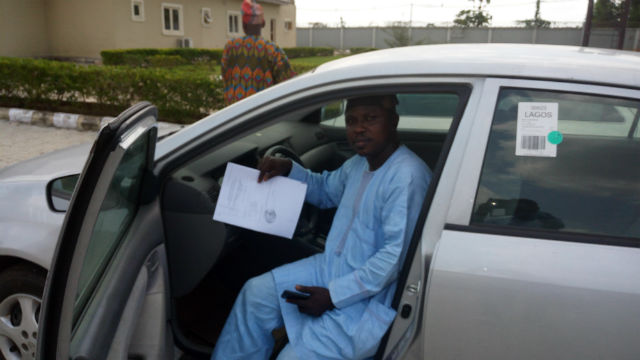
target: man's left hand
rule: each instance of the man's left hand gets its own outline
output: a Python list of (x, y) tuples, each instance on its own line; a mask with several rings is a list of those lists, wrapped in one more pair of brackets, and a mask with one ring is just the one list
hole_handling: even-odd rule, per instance
[(310, 294), (310, 297), (306, 299), (286, 299), (287, 302), (297, 305), (300, 312), (312, 316), (317, 317), (321, 315), (326, 311), (335, 308), (334, 304), (332, 302), (329, 291), (327, 288), (311, 286), (296, 285), (296, 290), (301, 292)]

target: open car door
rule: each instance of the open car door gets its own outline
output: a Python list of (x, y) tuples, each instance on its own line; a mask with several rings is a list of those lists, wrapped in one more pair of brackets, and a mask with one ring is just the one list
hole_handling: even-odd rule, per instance
[[(172, 345), (163, 332), (165, 326), (145, 322), (145, 308), (150, 301), (163, 308), (166, 268), (162, 227), (148, 225), (154, 214), (156, 188), (153, 179), (152, 169), (157, 131), (157, 109), (147, 102), (134, 105), (100, 130), (79, 180), (63, 225), (47, 281), (41, 313), (36, 357), (40, 359), (99, 359), (138, 356), (154, 358), (165, 356), (162, 349), (172, 349)], [(145, 344), (135, 346), (141, 326), (153, 326), (158, 339), (154, 341), (147, 328)], [(153, 321), (167, 322), (165, 317), (157, 316)]]

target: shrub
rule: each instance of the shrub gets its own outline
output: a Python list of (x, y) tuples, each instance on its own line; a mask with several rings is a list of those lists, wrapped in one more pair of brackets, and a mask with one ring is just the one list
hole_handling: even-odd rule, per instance
[[(104, 65), (124, 65), (142, 67), (167, 66), (187, 64), (208, 64), (210, 65), (219, 64), (222, 56), (223, 49), (174, 48), (176, 49), (137, 49), (105, 50), (101, 52), (102, 61)], [(295, 47), (295, 48), (283, 48), (289, 59), (294, 59), (303, 57), (332, 56), (335, 49), (328, 47)], [(185, 62), (177, 61), (178, 57), (184, 59)]]
[[(101, 115), (115, 115), (138, 101), (147, 100), (157, 105), (162, 120), (181, 123), (191, 122), (223, 106), (223, 84), (217, 62), (210, 61), (222, 53), (218, 50), (188, 49), (136, 49), (136, 51), (120, 50), (102, 51), (104, 63), (118, 63), (123, 65), (87, 66), (49, 60), (0, 57), (0, 104), (38, 109), (61, 109), (65, 111)], [(303, 59), (292, 63), (293, 69), (298, 75), (314, 69), (319, 62), (307, 62)], [(328, 53), (329, 48), (300, 48), (299, 54), (320, 56)]]
[(363, 53), (373, 51), (378, 50), (377, 48), (363, 47), (355, 47), (348, 49), (350, 50), (350, 54), (354, 55), (355, 54)]
[(189, 62), (184, 58), (180, 56), (176, 55), (154, 55), (146, 58), (150, 67), (173, 67), (181, 65), (185, 65)]
[(123, 109), (139, 101), (146, 100), (158, 106), (160, 117), (164, 120), (181, 123), (193, 122), (211, 111), (223, 107), (222, 82), (219, 76), (205, 70), (199, 71), (177, 71), (164, 68), (140, 68), (125, 66), (84, 66), (54, 61), (11, 58), (0, 58), (0, 95), (4, 98), (23, 99), (21, 103), (27, 106), (45, 103), (53, 105), (60, 104), (94, 102), (115, 108)]
[(104, 65), (123, 65), (145, 67), (153, 66), (154, 59), (170, 57), (174, 59), (177, 57), (184, 59), (184, 64), (218, 64), (222, 56), (222, 49), (216, 49), (177, 48), (163, 49), (155, 49), (133, 49), (111, 50), (105, 50), (101, 52), (102, 61)]

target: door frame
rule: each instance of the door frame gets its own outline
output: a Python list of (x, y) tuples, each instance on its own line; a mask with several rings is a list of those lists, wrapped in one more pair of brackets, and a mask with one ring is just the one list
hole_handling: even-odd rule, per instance
[(84, 255), (90, 239), (95, 222), (113, 175), (127, 147), (139, 137), (151, 134), (146, 163), (149, 171), (153, 163), (155, 144), (155, 137), (157, 133), (157, 108), (146, 101), (131, 107), (103, 127), (94, 143), (79, 179), (62, 226), (46, 283), (40, 315), (37, 358), (52, 356), (59, 358), (68, 358), (71, 338), (73, 311), (80, 271), (83, 265)]

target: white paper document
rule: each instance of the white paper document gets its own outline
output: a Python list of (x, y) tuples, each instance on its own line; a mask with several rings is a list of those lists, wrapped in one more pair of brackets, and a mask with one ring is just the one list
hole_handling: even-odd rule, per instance
[(272, 178), (265, 182), (258, 183), (259, 170), (228, 162), (213, 218), (214, 220), (257, 231), (288, 238), (292, 237), (298, 221), (306, 193), (307, 184), (281, 176)]

